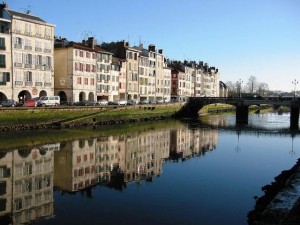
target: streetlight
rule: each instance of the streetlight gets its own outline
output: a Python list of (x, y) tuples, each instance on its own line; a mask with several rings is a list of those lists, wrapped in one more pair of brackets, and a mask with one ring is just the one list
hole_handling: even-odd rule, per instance
[(294, 97), (296, 97), (296, 87), (299, 82), (295, 79), (292, 81), (292, 84), (294, 84)]
[(243, 82), (240, 78), (237, 82), (238, 94), (239, 97), (241, 97), (241, 86)]

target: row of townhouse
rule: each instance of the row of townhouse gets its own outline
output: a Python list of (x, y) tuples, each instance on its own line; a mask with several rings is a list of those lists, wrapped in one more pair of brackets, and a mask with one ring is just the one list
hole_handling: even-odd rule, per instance
[(40, 18), (27, 13), (21, 13), (9, 10), (7, 4), (3, 2), (0, 6), (0, 100), (9, 99), (19, 100), (44, 96), (59, 95), (62, 102), (69, 102), (106, 99), (113, 102), (122, 99), (141, 101), (166, 101), (177, 100), (182, 101), (191, 96), (219, 96), (219, 74), (218, 70), (203, 63), (170, 61), (166, 60), (162, 49), (157, 50), (155, 45), (150, 45), (146, 49), (142, 45), (130, 47), (128, 42), (122, 41), (107, 43), (97, 44), (95, 39), (91, 37), (79, 43), (70, 41), (64, 38), (55, 38), (54, 33), (55, 26), (46, 22)]

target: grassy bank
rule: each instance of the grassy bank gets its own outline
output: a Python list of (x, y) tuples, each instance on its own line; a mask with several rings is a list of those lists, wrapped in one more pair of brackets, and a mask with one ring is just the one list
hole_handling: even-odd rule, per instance
[(59, 122), (64, 124), (81, 123), (89, 122), (94, 119), (98, 121), (119, 120), (128, 120), (134, 118), (138, 118), (153, 117), (163, 115), (165, 116), (172, 115), (178, 110), (179, 110), (181, 106), (177, 104), (178, 105), (167, 105), (143, 106), (126, 107), (114, 108), (106, 107), (108, 108), (78, 108), (68, 108), (64, 109), (46, 108), (31, 109), (25, 110), (13, 110), (15, 109), (1, 110), (0, 113), (0, 126), (16, 126), (25, 125), (23, 126), (33, 125), (50, 124), (54, 122)]

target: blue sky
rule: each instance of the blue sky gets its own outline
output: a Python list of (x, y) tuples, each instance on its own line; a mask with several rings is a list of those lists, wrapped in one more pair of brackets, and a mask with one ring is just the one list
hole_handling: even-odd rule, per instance
[(122, 40), (128, 40), (131, 46), (137, 45), (141, 42), (146, 46), (154, 43), (158, 49), (163, 49), (166, 56), (171, 59), (203, 61), (219, 69), (221, 76), (221, 80), (225, 82), (230, 81), (235, 82), (241, 79), (245, 84), (250, 76), (255, 76), (259, 82), (266, 82), (271, 90), (280, 90), (289, 91), (294, 90), (293, 79), (299, 81), (296, 90), (300, 90), (300, 0), (162, 0), (84, 0), (80, 1), (52, 0), (7, 0), (10, 10), (23, 12), (27, 9), (31, 9), (32, 15), (40, 17), (49, 23), (56, 25), (55, 32), (57, 36), (61, 36), (73, 41), (80, 41), (88, 36), (93, 36), (100, 42), (106, 42)]

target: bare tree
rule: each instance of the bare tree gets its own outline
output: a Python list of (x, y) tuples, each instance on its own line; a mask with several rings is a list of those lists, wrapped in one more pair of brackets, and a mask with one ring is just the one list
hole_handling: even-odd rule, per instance
[(255, 76), (250, 76), (247, 83), (246, 84), (246, 88), (245, 86), (246, 92), (250, 93), (254, 93), (258, 88), (258, 82)]
[(237, 93), (236, 84), (230, 81), (227, 81), (226, 84), (228, 91), (228, 96), (235, 96)]
[(264, 96), (265, 95), (268, 90), (269, 92), (269, 88), (267, 83), (261, 82), (259, 83), (258, 84), (258, 91), (259, 95)]

